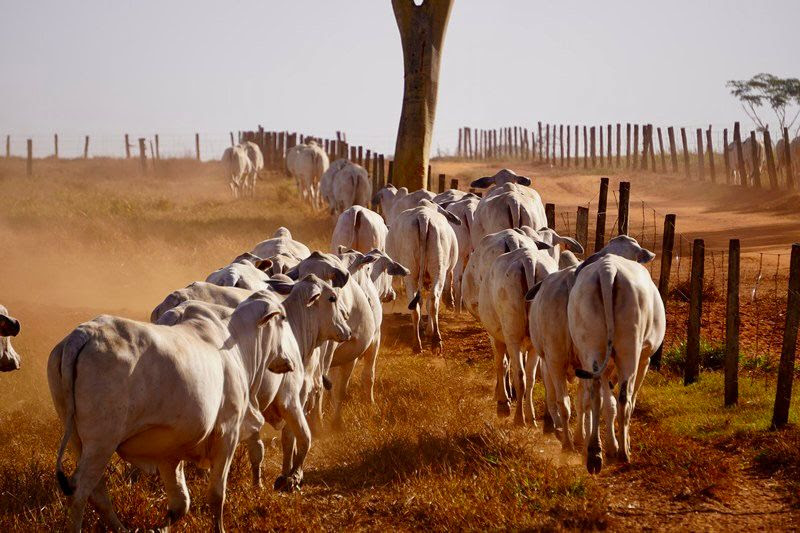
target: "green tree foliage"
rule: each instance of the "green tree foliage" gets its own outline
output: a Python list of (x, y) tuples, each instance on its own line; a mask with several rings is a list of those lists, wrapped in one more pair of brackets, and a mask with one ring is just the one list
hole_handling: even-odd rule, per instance
[[(766, 73), (760, 73), (747, 80), (731, 80), (725, 85), (731, 89), (731, 94), (740, 100), (743, 108), (747, 114), (760, 129), (766, 129), (766, 123), (759, 114), (759, 110), (766, 105), (770, 107), (775, 114), (781, 129), (792, 127), (800, 114), (800, 81), (796, 78), (782, 78)], [(793, 116), (790, 120), (786, 116)]]

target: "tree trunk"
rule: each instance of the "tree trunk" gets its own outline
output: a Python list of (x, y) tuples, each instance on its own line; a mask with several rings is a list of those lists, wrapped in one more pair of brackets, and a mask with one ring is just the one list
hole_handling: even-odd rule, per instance
[(394, 169), (395, 183), (398, 187), (405, 186), (412, 191), (424, 187), (429, 158), (431, 138), (434, 124), (441, 56), (446, 27), (454, 0), (425, 0), (418, 6), (411, 0), (391, 0), (400, 35), (404, 59), (404, 94), (394, 156)]

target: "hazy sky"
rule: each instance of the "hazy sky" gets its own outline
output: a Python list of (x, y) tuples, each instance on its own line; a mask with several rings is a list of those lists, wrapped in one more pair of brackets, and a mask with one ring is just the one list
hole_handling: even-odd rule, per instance
[[(191, 148), (193, 132), (199, 131), (213, 151), (225, 144), (228, 130), (250, 129), (261, 123), (268, 129), (291, 129), (330, 137), (337, 128), (346, 131), (351, 142), (392, 152), (402, 98), (402, 55), (390, 0), (257, 1), (253, 2), (83, 0), (79, 2), (2, 0), (0, 11), (0, 134), (45, 139), (57, 130), (70, 144), (87, 132), (97, 137), (100, 149), (126, 131), (135, 136), (159, 132), (166, 139)], [(578, 124), (634, 121), (691, 126), (728, 125), (735, 119), (747, 120), (724, 85), (729, 78), (745, 78), (762, 71), (784, 76), (800, 76), (800, 1), (668, 0), (660, 2), (622, 1), (455, 0), (445, 43), (433, 150), (454, 148), (458, 126), (534, 125), (537, 120)]]

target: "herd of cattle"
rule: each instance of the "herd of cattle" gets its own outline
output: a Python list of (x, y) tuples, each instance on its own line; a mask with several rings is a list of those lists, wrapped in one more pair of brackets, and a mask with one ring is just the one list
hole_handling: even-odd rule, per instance
[[(210, 468), (209, 497), (217, 530), (221, 530), (226, 483), (235, 449), (242, 440), (247, 444), (254, 483), (258, 485), (264, 448), (258, 432), (266, 422), (280, 430), (284, 464), (273, 488), (290, 491), (302, 484), (304, 459), (328, 409), (334, 428), (342, 425), (341, 409), (356, 361), (363, 360), (361, 384), (367, 401), (372, 401), (383, 314), (381, 303), (397, 299), (392, 278), (402, 278), (413, 325), (413, 350), (422, 352), (424, 328), (434, 353), (444, 349), (438, 316), (442, 299), (475, 317), (487, 331), (493, 348), (496, 373), (494, 397), (499, 416), (511, 416), (511, 402), (516, 400), (515, 423), (535, 425), (532, 392), (537, 369), (545, 385), (547, 411), (565, 450), (573, 450), (567, 382), (581, 377), (576, 400), (579, 433), (590, 473), (601, 470), (600, 410), (605, 414), (605, 452), (623, 461), (630, 460), (630, 418), (652, 353), (660, 347), (665, 333), (665, 310), (645, 266), (655, 256), (628, 236), (620, 236), (583, 261), (577, 259), (584, 251), (578, 242), (547, 228), (542, 201), (528, 179), (507, 169), (472, 182), (473, 188), (488, 189), (482, 196), (453, 189), (437, 194), (387, 186), (373, 193), (364, 168), (343, 159), (329, 165), (326, 154), (312, 142), (293, 148), (286, 162), (302, 196), (313, 206), (325, 202), (337, 217), (331, 240), (331, 252), (312, 251), (283, 228), (206, 277), (170, 294), (153, 309), (150, 323), (104, 315), (78, 326), (52, 350), (46, 370), (55, 409), (65, 428), (55, 468), (61, 490), (70, 497), (69, 524), (80, 531), (85, 504), (91, 500), (109, 527), (122, 528), (109, 499), (104, 473), (113, 453), (145, 471), (158, 471), (168, 496), (167, 526), (181, 518), (190, 506), (183, 465), (187, 459)], [(0, 306), (1, 370), (14, 370), (20, 364), (8, 338), (19, 333), (19, 324)], [(75, 451), (78, 463), (72, 476), (66, 476), (62, 462), (68, 445)], [(231, 186), (252, 193), (254, 175)], [(247, 156), (247, 146), (227, 149), (226, 158)]]
[[(743, 167), (746, 174), (744, 177), (740, 175), (738, 154), (735, 143), (730, 143), (726, 150), (733, 175), (738, 178), (738, 183), (745, 183), (751, 179), (756, 169), (763, 175), (765, 163), (765, 149), (762, 143), (751, 136), (741, 142)], [(784, 139), (780, 138), (776, 143), (773, 149), (776, 172), (780, 173), (787, 164), (786, 152)], [(795, 170), (800, 166), (800, 137), (795, 137), (789, 144), (790, 157)]]

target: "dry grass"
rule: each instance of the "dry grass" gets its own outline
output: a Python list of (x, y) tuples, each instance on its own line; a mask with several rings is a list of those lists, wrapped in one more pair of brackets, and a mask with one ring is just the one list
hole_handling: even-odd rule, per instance
[[(732, 424), (750, 428), (747, 440), (728, 433), (716, 440), (698, 438), (702, 428), (669, 415), (684, 403), (692, 407), (688, 419), (716, 406), (713, 377), (679, 395), (673, 383), (650, 375), (633, 422), (634, 464), (610, 467), (595, 479), (586, 474), (578, 455), (561, 455), (559, 443), (536, 428), (515, 428), (494, 415), (492, 371), (487, 340), (474, 321), (448, 313), (443, 318), (445, 357), (413, 356), (410, 349), (410, 326), (407, 316), (388, 315), (379, 362), (375, 406), (363, 403), (356, 378), (344, 414), (346, 430), (315, 440), (306, 463), (306, 482), (300, 494), (285, 495), (251, 487), (245, 451), (239, 450), (231, 473), (225, 519), (231, 530), (298, 529), (600, 529), (624, 526), (618, 511), (621, 501), (670, 501), (692, 506), (709, 498), (728, 501), (739, 478), (735, 467), (741, 456), (766, 471), (792, 454), (791, 448), (764, 445), (759, 425), (747, 426), (748, 408), (730, 413)], [(275, 175), (267, 176), (254, 200), (232, 202), (215, 165), (184, 161), (167, 161), (156, 176), (139, 177), (138, 162), (114, 160), (38, 162), (33, 179), (24, 178), (24, 162), (0, 160), (0, 205), (0, 238), (8, 250), (0, 265), (0, 299), (22, 321), (23, 331), (15, 344), (23, 357), (23, 370), (0, 377), (0, 530), (61, 529), (64, 501), (54, 481), (55, 452), (61, 432), (50, 403), (43, 367), (52, 346), (77, 324), (104, 311), (144, 319), (165, 294), (208, 273), (284, 225), (313, 247), (326, 249), (332, 222), (298, 204), (292, 181)], [(112, 497), (125, 525), (150, 528), (163, 518), (167, 506), (158, 478), (136, 477), (121, 461), (111, 467)], [(209, 529), (211, 522), (204, 495), (205, 473), (192, 468), (187, 475), (193, 500), (191, 512), (179, 525), (179, 530)], [(268, 484), (280, 468), (280, 450), (270, 447), (263, 469)], [(797, 466), (772, 471), (790, 487)], [(738, 443), (752, 443), (763, 455), (727, 450)], [(636, 523), (639, 527), (665, 525), (654, 513)], [(87, 514), (87, 528), (100, 529), (94, 511)], [(541, 387), (537, 385), (537, 412), (542, 413)]]

